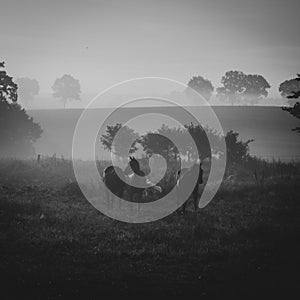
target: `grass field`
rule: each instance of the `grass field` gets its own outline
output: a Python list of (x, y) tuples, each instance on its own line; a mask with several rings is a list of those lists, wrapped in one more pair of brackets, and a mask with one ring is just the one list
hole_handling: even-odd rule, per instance
[(190, 210), (184, 215), (173, 214), (157, 222), (145, 224), (128, 224), (110, 219), (94, 209), (82, 195), (75, 182), (70, 161), (47, 158), (39, 165), (34, 161), (0, 160), (0, 266), (2, 299), (79, 299), (105, 299), (111, 296), (138, 298), (152, 298), (158, 295), (169, 298), (180, 298), (195, 295), (199, 298), (223, 297), (244, 299), (249, 298), (283, 297), (288, 299), (299, 292), (299, 230), (300, 204), (299, 163), (256, 162), (255, 168), (265, 171), (266, 177), (264, 183), (254, 177), (251, 168), (239, 168), (234, 175), (224, 181), (221, 188), (211, 203), (196, 213)]

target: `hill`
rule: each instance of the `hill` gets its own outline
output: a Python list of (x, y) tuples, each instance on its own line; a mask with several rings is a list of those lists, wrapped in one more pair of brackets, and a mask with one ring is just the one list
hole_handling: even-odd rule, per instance
[[(282, 111), (280, 107), (264, 107), (236, 106), (232, 107), (226, 106), (215, 106), (213, 108), (220, 121), (224, 131), (234, 130), (240, 133), (240, 138), (244, 140), (251, 139), (256, 140), (250, 146), (250, 154), (269, 159), (275, 158), (285, 160), (298, 159), (300, 151), (300, 136), (291, 130), (298, 125), (298, 120), (290, 115), (286, 112)], [(67, 157), (71, 157), (72, 143), (73, 136), (76, 124), (83, 110), (81, 109), (62, 109), (58, 110), (32, 110), (27, 112), (42, 126), (44, 133), (36, 144), (36, 152), (45, 155), (51, 155), (54, 153)], [(118, 115), (124, 118), (144, 113), (157, 112), (163, 113), (167, 111), (175, 115), (179, 113), (172, 107), (164, 107), (158, 108), (148, 107), (146, 108), (127, 108), (120, 111)], [(110, 109), (95, 109), (95, 115), (101, 119), (105, 119)], [(193, 107), (192, 110), (196, 114), (201, 110), (209, 109), (206, 107)], [(114, 122), (121, 122), (116, 116)], [(140, 124), (146, 128), (149, 124)]]

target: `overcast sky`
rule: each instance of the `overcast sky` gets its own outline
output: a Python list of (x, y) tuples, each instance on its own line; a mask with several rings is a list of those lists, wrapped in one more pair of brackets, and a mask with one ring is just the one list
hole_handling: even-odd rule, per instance
[(66, 73), (78, 78), (85, 93), (96, 93), (117, 82), (135, 77), (150, 76), (168, 77), (186, 83), (192, 75), (201, 75), (211, 80), (215, 86), (219, 85), (221, 76), (228, 70), (236, 69), (249, 73), (263, 74), (273, 87), (270, 95), (276, 95), (279, 82), (294, 77), (300, 70), (300, 41), (299, 0), (194, 0), (178, 1), (174, 0), (130, 1), (125, 0), (115, 1), (86, 0), (82, 1), (70, 0), (61, 1), (25, 0), (1, 0), (0, 13), (1, 38), (0, 43), (0, 60), (5, 60), (8, 72), (15, 77), (26, 76), (37, 79), (40, 83), (42, 93), (50, 93), (54, 79)]

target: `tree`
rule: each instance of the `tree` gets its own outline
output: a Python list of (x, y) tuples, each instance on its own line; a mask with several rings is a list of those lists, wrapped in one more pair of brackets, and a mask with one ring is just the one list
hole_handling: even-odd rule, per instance
[[(187, 146), (190, 148), (188, 152), (188, 160), (194, 159), (198, 159), (203, 160), (207, 158), (211, 158), (212, 154), (218, 155), (220, 151), (220, 147), (221, 137), (217, 132), (212, 129), (208, 127), (203, 127), (199, 125), (195, 125), (192, 123), (185, 125), (185, 127), (188, 131), (188, 132), (192, 137), (196, 145), (197, 149), (197, 153), (193, 151), (190, 145)], [(213, 142), (211, 145), (209, 141)]]
[[(12, 101), (12, 103), (16, 103), (18, 97), (17, 92), (18, 87), (16, 83), (13, 82), (13, 78), (7, 75), (6, 71), (4, 70), (0, 70), (0, 99), (1, 103), (4, 102), (8, 103), (8, 99)], [(0, 68), (5, 68), (5, 62), (0, 62)]]
[(300, 97), (300, 74), (297, 74), (297, 78), (286, 80), (279, 85), (279, 91), (282, 97), (287, 98), (289, 99), (288, 102), (290, 105), (294, 105), (297, 101), (291, 99), (296, 99)]
[(79, 80), (78, 80), (74, 78), (70, 75), (65, 74), (60, 78), (56, 79), (53, 86), (52, 85), (53, 92), (53, 96), (58, 99), (63, 103), (64, 109), (66, 106), (67, 101), (80, 100), (80, 95), (81, 93)]
[[(298, 102), (296, 102), (293, 107), (283, 107), (283, 110), (287, 111), (295, 117), (299, 119), (300, 119), (300, 103)], [(296, 131), (299, 133), (300, 133), (300, 127), (297, 127), (291, 130)]]
[[(207, 101), (209, 101), (211, 97), (214, 90), (214, 88), (211, 82), (207, 79), (205, 79), (201, 76), (195, 76), (191, 78), (188, 83), (188, 87), (194, 90), (204, 97)], [(189, 93), (189, 89), (187, 89), (188, 94), (190, 94), (192, 93)]]
[[(165, 157), (167, 161), (178, 160), (179, 150), (176, 145), (181, 145), (181, 154), (187, 157), (188, 162), (199, 159), (203, 160), (211, 157), (212, 153), (215, 154), (219, 153), (220, 149), (219, 144), (220, 146), (221, 137), (213, 130), (206, 127), (202, 128), (201, 126), (191, 123), (184, 126), (184, 128), (171, 128), (164, 124), (161, 127), (157, 132), (150, 132), (140, 138), (140, 142), (147, 155), (150, 156), (154, 153), (157, 153)], [(196, 150), (192, 144), (189, 135), (191, 136), (197, 148)], [(209, 142), (209, 138), (212, 142), (211, 146)], [(212, 150), (210, 146), (214, 147)]]
[(243, 82), (245, 75), (243, 72), (239, 71), (227, 71), (223, 77), (221, 78), (221, 82), (224, 86), (217, 88), (217, 93), (220, 99), (225, 102), (229, 102), (232, 104), (240, 102), (241, 98), (241, 93), (244, 91)]
[(141, 137), (139, 141), (143, 148), (143, 149), (148, 157), (154, 154), (159, 154), (163, 156), (167, 161), (177, 160), (179, 152), (174, 142), (178, 137), (178, 135), (181, 135), (181, 131), (180, 128), (171, 128), (164, 124), (155, 132), (149, 132)]
[(17, 78), (16, 82), (18, 86), (18, 92), (19, 100), (21, 100), (25, 105), (26, 106), (31, 102), (33, 101), (35, 96), (38, 95), (40, 87), (39, 88), (39, 84), (37, 80), (28, 78), (27, 77)]
[(225, 139), (227, 151), (227, 161), (230, 163), (240, 163), (245, 161), (249, 156), (249, 143), (253, 142), (255, 140), (251, 139), (246, 141), (247, 142), (240, 141), (238, 140), (239, 134), (240, 133), (235, 132), (231, 130), (231, 131), (227, 132)]
[(247, 103), (256, 104), (262, 96), (266, 97), (268, 94), (267, 89), (269, 89), (270, 85), (267, 81), (262, 75), (250, 74), (247, 75), (240, 71), (229, 71), (222, 77), (221, 82), (223, 86), (218, 88), (217, 91), (219, 98), (223, 101), (231, 102), (232, 106), (235, 103), (241, 102), (243, 100)]
[[(184, 129), (180, 128), (171, 128), (163, 124), (161, 128), (156, 132), (150, 132), (140, 138), (140, 142), (147, 155), (150, 156), (156, 153), (162, 155), (168, 162), (172, 159), (178, 160), (177, 159), (179, 152), (175, 141), (179, 139), (181, 144), (185, 146), (181, 150), (187, 158), (189, 162), (199, 158), (202, 161), (213, 156), (217, 157), (224, 154), (222, 145), (225, 141), (227, 150), (227, 159), (229, 163), (240, 163), (246, 160), (249, 156), (249, 145), (253, 140), (248, 140), (245, 142), (238, 140), (239, 133), (232, 131), (227, 132), (226, 137), (222, 136), (214, 130), (208, 127), (202, 127), (202, 125), (190, 123), (191, 124), (186, 124)], [(191, 136), (197, 148), (196, 149), (189, 143), (190, 139), (186, 139), (189, 134)]]
[[(124, 159), (128, 156), (128, 152), (126, 150), (127, 147), (125, 146), (130, 139), (134, 141), (129, 150), (129, 154), (133, 154), (137, 149), (137, 144), (139, 136), (135, 131), (127, 126), (123, 126), (119, 122), (115, 125), (107, 125), (106, 133), (101, 135), (100, 140), (105, 149), (111, 152), (117, 156)], [(120, 133), (117, 135), (118, 131)]]
[[(42, 130), (39, 124), (35, 123), (32, 118), (28, 116), (25, 110), (17, 103), (18, 97), (17, 93), (18, 87), (16, 83), (14, 82), (12, 77), (8, 76), (5, 70), (0, 70), (0, 140), (1, 142), (0, 155), (6, 157), (27, 157), (34, 154), (34, 150), (33, 143), (42, 135)], [(0, 68), (4, 68), (5, 66), (4, 62), (0, 62)]]
[[(297, 74), (298, 77), (294, 79), (288, 80), (281, 83), (279, 87), (279, 92), (280, 90), (281, 94), (290, 99), (298, 99), (300, 96), (300, 74)], [(282, 109), (289, 112), (291, 114), (295, 117), (299, 119), (300, 119), (300, 103), (296, 102), (293, 107), (283, 107)], [(299, 132), (297, 133), (300, 133), (300, 127), (297, 127), (292, 130)]]
[(244, 76), (242, 84), (244, 89), (242, 94), (243, 98), (246, 103), (255, 104), (262, 98), (260, 97), (267, 97), (268, 93), (267, 88), (268, 90), (271, 86), (270, 85), (265, 78), (261, 75), (251, 74), (249, 74)]
[(185, 126), (193, 138), (197, 147), (198, 154), (196, 153), (191, 153), (191, 157), (196, 160), (199, 153), (199, 159), (203, 160), (207, 158), (211, 158), (213, 154), (217, 156), (223, 154), (221, 149), (222, 142), (224, 138), (225, 138), (226, 147), (227, 151), (227, 161), (230, 163), (237, 163), (242, 162), (249, 157), (249, 143), (253, 141), (252, 139), (245, 142), (238, 140), (239, 133), (232, 131), (227, 132), (225, 137), (219, 135), (217, 132), (210, 128), (206, 127), (203, 128), (199, 125), (195, 125), (192, 123)]

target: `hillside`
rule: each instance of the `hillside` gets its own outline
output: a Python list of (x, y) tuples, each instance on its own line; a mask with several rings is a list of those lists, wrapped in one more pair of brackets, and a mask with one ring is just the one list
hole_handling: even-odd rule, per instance
[[(291, 129), (298, 125), (298, 120), (290, 115), (286, 112), (282, 111), (280, 107), (251, 107), (247, 106), (239, 107), (220, 106), (213, 108), (220, 121), (225, 132), (232, 130), (239, 132), (241, 139), (256, 139), (250, 146), (250, 154), (270, 159), (273, 158), (279, 158), (283, 160), (298, 159), (300, 151), (300, 136)], [(71, 157), (72, 140), (75, 127), (83, 109), (62, 109), (60, 110), (32, 110), (28, 112), (42, 127), (44, 131), (43, 135), (36, 144), (36, 152), (45, 155), (51, 155), (54, 153), (67, 157)], [(167, 110), (169, 112), (173, 110), (174, 116), (178, 113), (172, 107), (154, 108), (128, 108), (119, 112), (123, 119), (128, 116), (158, 111), (162, 113)], [(104, 119), (108, 111), (107, 109), (97, 109), (95, 112), (97, 118)], [(206, 108), (193, 107), (195, 113)], [(140, 124), (146, 128), (148, 124)], [(121, 121), (115, 118), (115, 122)]]

